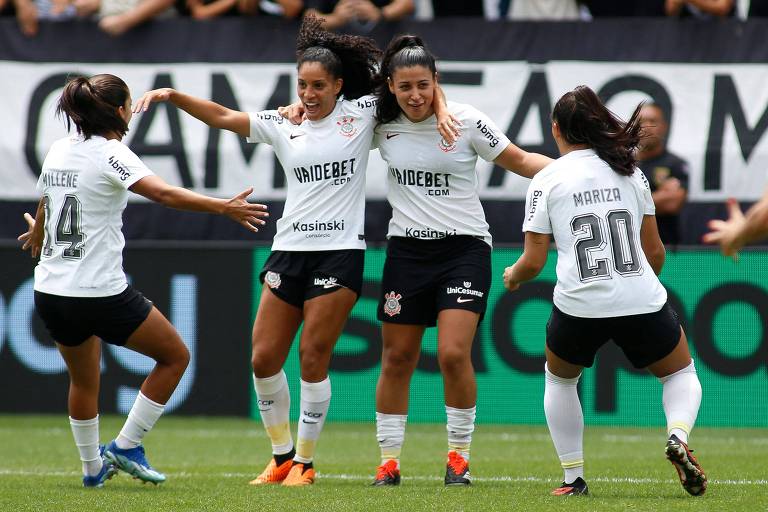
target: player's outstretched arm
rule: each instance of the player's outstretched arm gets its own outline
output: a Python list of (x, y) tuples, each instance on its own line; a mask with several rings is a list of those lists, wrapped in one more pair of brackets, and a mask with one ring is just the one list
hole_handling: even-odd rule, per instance
[(35, 258), (40, 254), (44, 240), (45, 210), (43, 197), (40, 199), (34, 219), (29, 213), (24, 213), (24, 218), (28, 225), (28, 230), (16, 239), (23, 242), (22, 246), (22, 250), (29, 249), (32, 257)]
[(208, 125), (213, 127), (232, 131), (246, 138), (250, 135), (250, 120), (247, 113), (230, 109), (212, 101), (207, 100), (179, 92), (171, 88), (161, 88), (144, 93), (134, 104), (133, 113), (146, 112), (152, 103), (163, 102), (169, 102)]
[(505, 269), (503, 278), (505, 287), (510, 291), (514, 291), (518, 289), (521, 283), (534, 279), (541, 271), (546, 263), (550, 241), (550, 235), (528, 231), (525, 234), (524, 249), (523, 253), (518, 259), (514, 265), (510, 266)]
[(511, 142), (493, 162), (498, 165), (519, 175), (527, 178), (531, 178), (542, 169), (551, 163), (554, 160), (542, 154), (528, 152), (523, 150)]
[(735, 256), (739, 249), (748, 243), (764, 238), (768, 235), (768, 191), (764, 196), (747, 211), (746, 215), (742, 213), (740, 206), (735, 199), (729, 198), (726, 203), (729, 217), (727, 220), (710, 220), (708, 226), (711, 231), (703, 236), (704, 243), (720, 245), (721, 251), (725, 256)]
[(170, 185), (156, 175), (144, 177), (131, 186), (130, 190), (151, 200), (172, 208), (183, 210), (214, 213), (227, 216), (253, 232), (258, 232), (258, 227), (265, 224), (263, 218), (268, 217), (267, 205), (249, 203), (246, 198), (254, 189), (249, 188), (230, 199), (215, 198), (193, 192), (183, 188)]
[(659, 275), (665, 261), (666, 251), (659, 234), (655, 215), (644, 215), (642, 220), (640, 236), (641, 240), (641, 247), (648, 261), (656, 275)]

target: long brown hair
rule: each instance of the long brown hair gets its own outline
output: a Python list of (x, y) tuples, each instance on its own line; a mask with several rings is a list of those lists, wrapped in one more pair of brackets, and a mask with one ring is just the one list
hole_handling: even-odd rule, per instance
[(640, 138), (641, 129), (639, 115), (642, 103), (637, 106), (627, 122), (623, 121), (606, 107), (592, 89), (582, 85), (563, 95), (558, 101), (553, 109), (552, 120), (558, 124), (562, 137), (570, 144), (583, 144), (591, 147), (616, 173), (627, 176), (632, 175), (637, 163), (635, 154)]

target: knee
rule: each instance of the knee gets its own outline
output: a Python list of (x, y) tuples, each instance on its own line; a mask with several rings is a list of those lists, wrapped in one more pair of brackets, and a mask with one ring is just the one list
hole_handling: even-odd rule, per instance
[(383, 355), (382, 362), (382, 371), (386, 376), (398, 378), (410, 375), (414, 370), (418, 362), (419, 353), (407, 350), (386, 350)]
[(439, 351), (438, 356), (439, 365), (443, 374), (450, 374), (459, 372), (468, 365), (471, 365), (470, 354), (457, 348), (449, 348)]
[(185, 371), (189, 364), (191, 359), (190, 353), (187, 347), (182, 343), (181, 345), (174, 355), (172, 366), (176, 367), (181, 374)]
[(258, 377), (267, 377), (272, 376), (275, 372), (272, 371), (273, 367), (272, 360), (270, 356), (269, 351), (254, 347), (252, 353), (251, 362), (254, 374)]
[(318, 344), (306, 344), (300, 347), (299, 354), (299, 359), (303, 375), (307, 370), (317, 371), (327, 370), (326, 366), (327, 366), (330, 359), (330, 352)]

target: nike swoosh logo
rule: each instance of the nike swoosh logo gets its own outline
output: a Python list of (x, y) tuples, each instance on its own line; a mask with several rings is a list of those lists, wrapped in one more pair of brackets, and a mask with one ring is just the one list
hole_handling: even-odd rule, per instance
[(306, 134), (301, 133), (303, 134), (290, 134), (289, 137), (292, 141), (294, 139), (302, 136)]
[(327, 289), (340, 286), (340, 284), (336, 283), (326, 283), (328, 284), (324, 284), (322, 288)]
[(387, 132), (386, 137), (388, 140), (401, 134), (397, 133), (388, 133)]
[(319, 422), (315, 421), (307, 421), (306, 419), (302, 419), (302, 422), (306, 424), (316, 424)]
[(457, 299), (457, 303), (464, 303), (474, 301), (474, 299), (470, 298), (466, 298), (466, 299), (462, 297), (458, 297)]

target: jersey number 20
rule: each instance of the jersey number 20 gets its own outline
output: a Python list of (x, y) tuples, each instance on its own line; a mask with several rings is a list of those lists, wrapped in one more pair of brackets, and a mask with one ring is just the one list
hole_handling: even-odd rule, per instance
[(45, 211), (46, 242), (42, 252), (44, 256), (51, 256), (53, 252), (51, 241), (58, 245), (64, 245), (68, 246), (63, 250), (63, 257), (69, 259), (82, 259), (83, 250), (82, 246), (86, 236), (81, 231), (81, 204), (75, 195), (66, 195), (56, 223), (55, 233), (51, 231), (52, 216), (50, 209), (50, 198), (46, 195), (43, 199)]
[(626, 210), (613, 210), (608, 213), (605, 220), (594, 214), (587, 214), (574, 217), (571, 222), (572, 233), (578, 237), (574, 247), (580, 276), (582, 282), (601, 279), (612, 279), (611, 272), (607, 258), (598, 258), (595, 253), (603, 250), (610, 240), (612, 265), (616, 272), (622, 276), (639, 275), (643, 271), (634, 237), (633, 221), (631, 213)]

